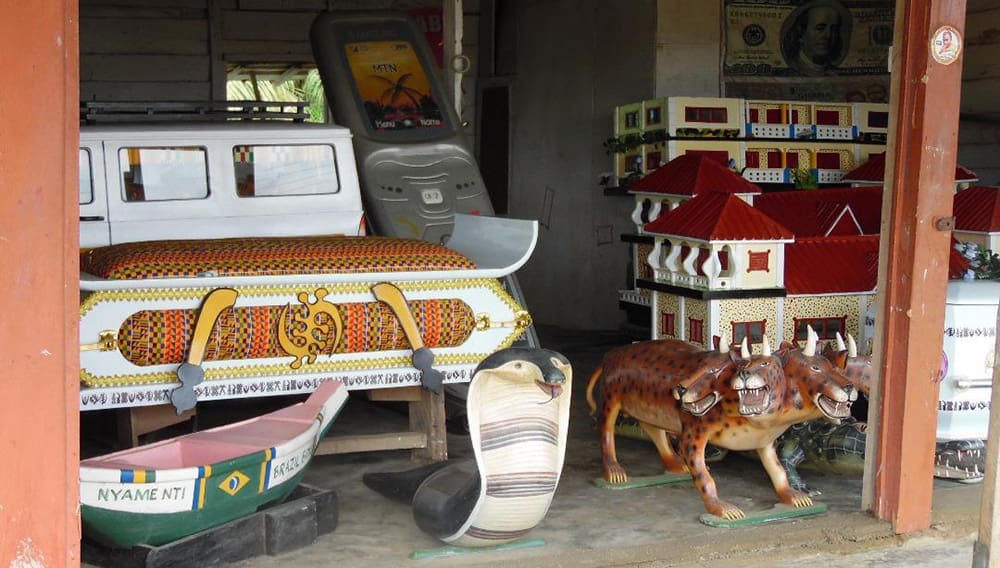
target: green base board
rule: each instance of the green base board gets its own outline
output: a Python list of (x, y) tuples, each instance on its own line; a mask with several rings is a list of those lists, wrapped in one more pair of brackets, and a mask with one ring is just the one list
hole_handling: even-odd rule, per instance
[(417, 560), (461, 555), (474, 553), (513, 550), (545, 546), (546, 542), (541, 539), (526, 539), (493, 546), (481, 547), (474, 548), (470, 547), (449, 546), (433, 549), (424, 549), (416, 550), (410, 554), (410, 557)]
[(752, 526), (770, 522), (812, 516), (825, 513), (828, 505), (818, 502), (814, 502), (813, 506), (801, 508), (779, 503), (770, 509), (761, 511), (747, 512), (745, 518), (733, 520), (728, 520), (718, 516), (706, 513), (701, 515), (698, 520), (709, 526), (725, 528), (734, 528), (746, 526)]
[(664, 474), (653, 476), (640, 476), (630, 477), (626, 483), (616, 484), (612, 484), (602, 478), (595, 478), (593, 481), (595, 485), (604, 489), (613, 489), (615, 490), (639, 488), (653, 486), (674, 484), (691, 481), (692, 477), (687, 473), (677, 473), (665, 472)]

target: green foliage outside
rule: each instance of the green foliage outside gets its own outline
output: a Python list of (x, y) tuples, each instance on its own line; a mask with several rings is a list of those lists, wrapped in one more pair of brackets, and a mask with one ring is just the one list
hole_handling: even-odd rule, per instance
[(1000, 280), (1000, 256), (996, 253), (989, 249), (982, 248), (975, 243), (969, 242), (960, 242), (955, 245), (955, 248), (968, 263), (968, 267), (963, 274), (963, 279), (970, 280)]
[(318, 71), (313, 68), (304, 79), (290, 80), (278, 84), (269, 80), (256, 80), (256, 89), (252, 80), (231, 80), (227, 82), (227, 100), (233, 101), (240, 100), (287, 102), (308, 102), (309, 122), (325, 122), (327, 114), (327, 104), (321, 80)]
[(816, 189), (819, 187), (818, 178), (815, 172), (809, 169), (797, 169), (792, 171), (792, 177), (795, 189)]

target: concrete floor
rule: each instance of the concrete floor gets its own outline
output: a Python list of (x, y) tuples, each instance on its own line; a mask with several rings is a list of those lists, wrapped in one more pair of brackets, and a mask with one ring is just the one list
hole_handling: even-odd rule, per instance
[[(823, 493), (816, 499), (828, 504), (828, 512), (821, 516), (738, 529), (711, 528), (697, 521), (705, 509), (692, 483), (625, 490), (603, 490), (592, 483), (601, 471), (598, 437), (587, 410), (583, 392), (588, 376), (606, 350), (631, 339), (618, 334), (571, 332), (543, 328), (538, 331), (543, 345), (564, 353), (574, 365), (573, 406), (566, 460), (556, 495), (545, 519), (527, 538), (545, 540), (546, 546), (496, 552), (485, 552), (428, 560), (412, 560), (409, 556), (414, 550), (439, 548), (443, 544), (418, 530), (409, 508), (378, 495), (363, 485), (361, 475), (369, 471), (394, 471), (414, 466), (405, 451), (316, 456), (304, 477), (307, 484), (337, 490), (340, 506), (339, 526), (333, 533), (318, 538), (314, 545), (275, 557), (259, 557), (237, 564), (245, 568), (297, 566), (363, 566), (367, 568), (396, 568), (407, 565), (460, 566), (633, 566), (718, 566), (736, 563), (743, 567), (786, 566), (817, 562), (830, 567), (889, 566), (970, 566), (982, 487), (936, 480), (933, 525), (929, 530), (903, 538), (892, 534), (891, 526), (860, 511), (861, 477), (805, 472), (806, 482)], [(732, 455), (711, 467), (722, 497), (749, 511), (767, 509), (777, 500), (759, 461)], [(402, 407), (375, 403), (353, 396), (333, 427), (332, 434), (403, 430), (407, 420)], [(659, 456), (650, 443), (619, 437), (619, 459), (632, 476), (660, 474)], [(466, 436), (449, 434), (449, 457), (463, 457), (471, 454)]]

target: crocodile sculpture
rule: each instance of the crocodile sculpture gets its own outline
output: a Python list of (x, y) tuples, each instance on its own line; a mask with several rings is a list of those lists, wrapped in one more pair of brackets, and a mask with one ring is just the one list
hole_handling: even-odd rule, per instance
[[(743, 357), (732, 374), (703, 374), (671, 387), (672, 381), (658, 383), (658, 375), (649, 369), (636, 366), (637, 358), (616, 356), (605, 360), (593, 378), (605, 479), (612, 484), (626, 483), (628, 475), (617, 460), (614, 445), (614, 423), (620, 412), (625, 412), (640, 421), (655, 441), (664, 463), (672, 471), (680, 471), (686, 465), (709, 513), (727, 519), (742, 519), (746, 515), (736, 506), (719, 499), (715, 484), (705, 462), (705, 448), (708, 443), (730, 450), (756, 450), (782, 503), (808, 508), (812, 503), (808, 495), (791, 487), (773, 446), (774, 440), (792, 424), (822, 416), (836, 420), (847, 417), (856, 393), (832, 364), (816, 352), (816, 335), (810, 328), (810, 339), (802, 350), (785, 343), (773, 355), (765, 339), (764, 354), (751, 357), (744, 346)], [(699, 416), (689, 411), (676, 398), (693, 394), (695, 399), (704, 394), (721, 400)], [(678, 437), (679, 460), (666, 440), (667, 436)], [(722, 393), (718, 397), (706, 393)]]
[[(778, 455), (793, 488), (816, 495), (820, 492), (809, 487), (798, 472), (799, 468), (849, 475), (863, 475), (866, 452), (866, 427), (867, 405), (866, 403), (853, 407), (853, 418), (844, 420), (839, 424), (831, 424), (823, 419), (794, 425), (776, 441)], [(969, 483), (982, 481), (985, 462), (983, 440), (957, 440), (936, 443), (934, 476)], [(856, 343), (852, 335), (848, 334), (846, 343), (838, 333), (835, 347), (829, 344), (823, 349), (823, 355), (831, 361), (844, 366), (844, 375), (860, 393), (859, 402), (865, 400), (874, 377), (871, 356), (859, 356)], [(856, 407), (863, 407), (861, 413)]]

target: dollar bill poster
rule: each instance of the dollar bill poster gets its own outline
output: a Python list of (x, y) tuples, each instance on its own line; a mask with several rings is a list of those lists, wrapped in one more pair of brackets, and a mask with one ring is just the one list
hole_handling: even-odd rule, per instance
[(725, 47), (723, 73), (727, 86), (727, 96), (741, 96), (762, 91), (779, 97), (804, 99), (821, 93), (834, 99), (849, 98), (885, 103), (888, 99), (888, 56), (893, 34), (894, 4), (891, 0), (726, 0), (724, 6), (724, 25)]
[(392, 130), (412, 130), (445, 127), (444, 120), (426, 72), (411, 43), (405, 40), (349, 42), (345, 46), (348, 63), (367, 116), (373, 129), (381, 131)]

